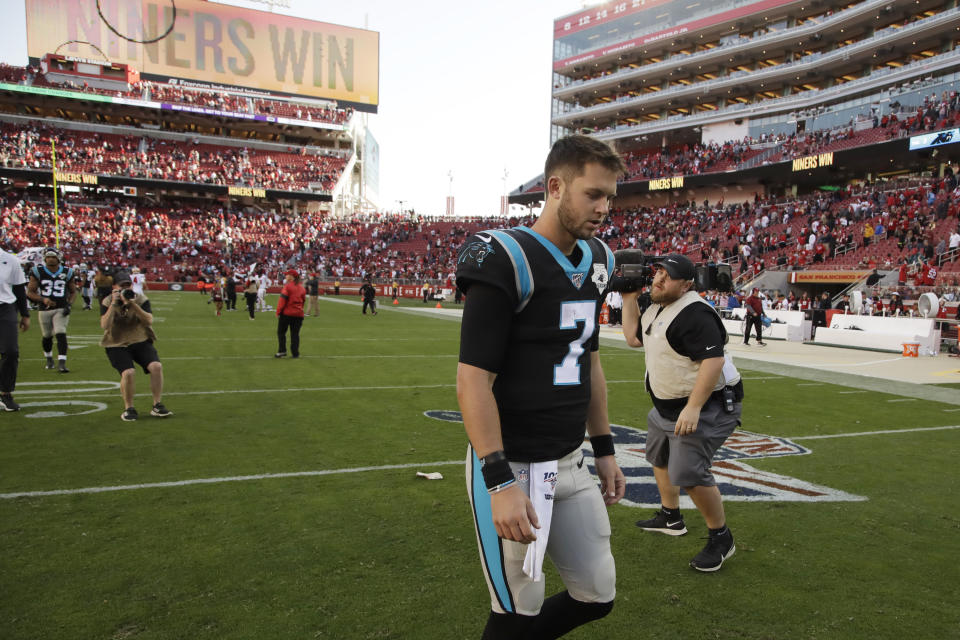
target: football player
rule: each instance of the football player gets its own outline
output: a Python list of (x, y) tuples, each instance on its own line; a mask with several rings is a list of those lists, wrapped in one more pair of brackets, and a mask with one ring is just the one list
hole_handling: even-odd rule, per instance
[(135, 294), (140, 295), (144, 294), (144, 288), (146, 281), (145, 274), (141, 273), (138, 267), (134, 266), (131, 270), (131, 276), (132, 287), (131, 287)]
[(58, 355), (58, 368), (61, 374), (69, 372), (66, 365), (68, 345), (67, 338), (67, 330), (72, 302), (77, 294), (73, 269), (62, 266), (62, 254), (56, 248), (47, 248), (43, 255), (44, 264), (35, 266), (31, 269), (27, 290), (27, 297), (38, 305), (42, 337), (42, 348), (46, 360), (45, 369), (55, 369), (52, 351), (54, 338), (56, 338)]
[[(466, 476), (481, 558), (492, 604), (483, 638), (554, 638), (611, 612), (615, 593), (615, 568), (610, 546), (610, 525), (605, 506), (618, 502), (626, 490), (624, 476), (616, 462), (607, 411), (605, 378), (600, 365), (598, 317), (614, 258), (609, 248), (595, 235), (606, 217), (624, 167), (618, 155), (607, 145), (584, 135), (558, 139), (548, 156), (545, 168), (546, 203), (533, 227), (479, 232), (466, 241), (458, 256), (457, 285), (467, 293), (463, 316), (457, 380), (458, 397), (468, 438)], [(566, 588), (546, 600), (542, 565), (545, 554), (551, 558)], [(591, 477), (581, 452), (585, 427), (590, 436), (600, 488)]]

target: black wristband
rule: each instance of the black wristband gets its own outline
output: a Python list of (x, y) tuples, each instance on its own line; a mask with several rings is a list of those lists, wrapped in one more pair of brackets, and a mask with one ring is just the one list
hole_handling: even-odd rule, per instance
[(607, 434), (605, 435), (591, 436), (590, 439), (591, 446), (593, 450), (595, 458), (616, 454), (612, 434)]
[(492, 453), (484, 457), (481, 461), (482, 466), (481, 469), (487, 489), (490, 490), (515, 480), (514, 475), (504, 452), (501, 450)]

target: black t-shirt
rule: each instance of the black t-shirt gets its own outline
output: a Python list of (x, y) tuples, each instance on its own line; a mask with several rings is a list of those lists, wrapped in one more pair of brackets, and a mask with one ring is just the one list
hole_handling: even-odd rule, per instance
[(307, 293), (314, 296), (319, 294), (319, 282), (317, 278), (311, 278), (305, 282)]
[(684, 308), (676, 317), (667, 329), (666, 336), (668, 342), (674, 351), (695, 361), (703, 360), (707, 358), (723, 356), (723, 347), (727, 342), (727, 335), (719, 315), (706, 304), (694, 303)]
[(598, 348), (599, 316), (602, 298), (613, 263), (612, 254), (600, 240), (579, 241), (572, 256), (564, 256), (553, 244), (528, 228), (481, 232), (466, 240), (458, 256), (457, 285), (467, 294), (461, 331), (460, 361), (497, 374), (493, 389), (499, 412), (505, 452), (509, 460), (530, 462), (558, 459), (582, 445), (591, 393), (591, 352)]

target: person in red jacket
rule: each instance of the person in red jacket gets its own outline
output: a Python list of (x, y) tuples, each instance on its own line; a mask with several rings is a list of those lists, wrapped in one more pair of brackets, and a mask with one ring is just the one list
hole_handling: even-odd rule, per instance
[(285, 272), (285, 283), (281, 291), (276, 313), (278, 317), (278, 351), (275, 355), (276, 358), (286, 357), (286, 331), (289, 326), (290, 332), (291, 358), (299, 358), (299, 335), (304, 317), (304, 303), (306, 296), (306, 290), (300, 283), (300, 274), (295, 270), (291, 269)]
[(749, 346), (749, 340), (751, 331), (751, 327), (755, 327), (757, 344), (761, 346), (766, 346), (762, 339), (761, 329), (762, 327), (762, 317), (765, 315), (760, 297), (758, 288), (753, 288), (751, 295), (744, 301), (744, 306), (746, 313), (744, 335), (744, 344)]

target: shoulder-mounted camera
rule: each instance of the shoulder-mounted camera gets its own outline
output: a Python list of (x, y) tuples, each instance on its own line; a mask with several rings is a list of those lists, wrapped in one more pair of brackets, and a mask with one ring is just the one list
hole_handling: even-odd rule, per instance
[[(608, 290), (622, 292), (633, 292), (651, 286), (656, 269), (656, 264), (665, 260), (666, 256), (650, 256), (637, 249), (622, 249), (615, 252), (616, 267), (619, 273), (611, 278), (608, 285)], [(694, 287), (698, 292), (713, 290), (721, 292), (729, 292), (733, 290), (733, 281), (732, 270), (730, 264), (710, 262), (695, 266)]]

